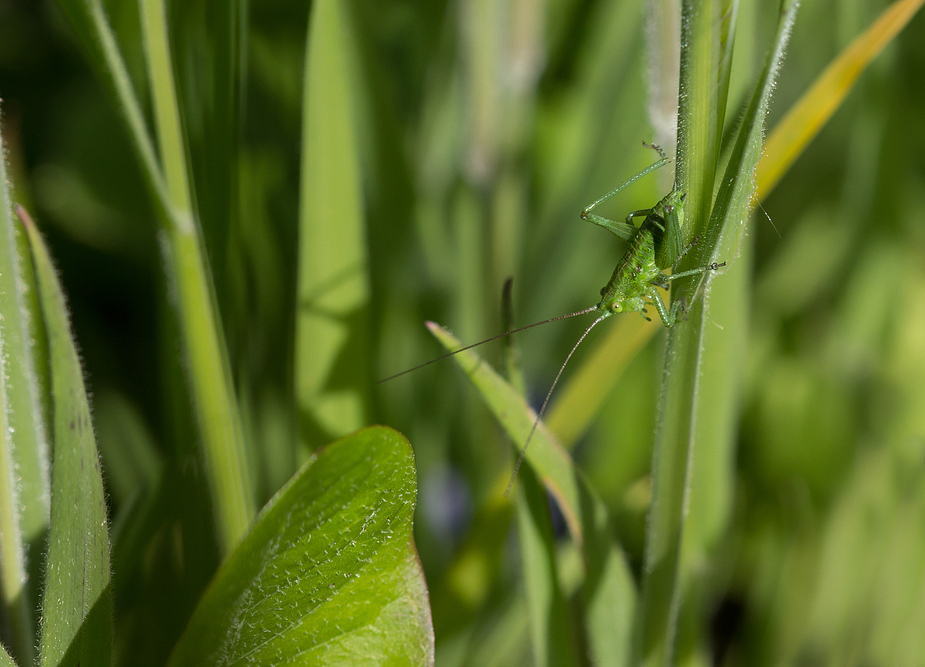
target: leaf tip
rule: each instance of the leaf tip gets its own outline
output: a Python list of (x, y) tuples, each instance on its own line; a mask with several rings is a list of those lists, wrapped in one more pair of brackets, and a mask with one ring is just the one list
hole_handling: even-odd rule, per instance
[(25, 207), (17, 203), (14, 207), (15, 212), (20, 221), (27, 230), (35, 230), (35, 224), (31, 216), (25, 208)]

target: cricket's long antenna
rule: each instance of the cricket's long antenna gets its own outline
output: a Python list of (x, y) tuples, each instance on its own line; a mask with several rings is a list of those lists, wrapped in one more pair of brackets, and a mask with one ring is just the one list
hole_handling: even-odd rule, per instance
[(755, 196), (755, 202), (765, 215), (778, 237), (782, 240), (782, 236), (781, 234), (768, 213), (761, 203), (759, 199)]
[(393, 375), (377, 381), (377, 384), (383, 383), (424, 367), (431, 364), (461, 352), (509, 335), (534, 327), (545, 324), (586, 314), (597, 309), (597, 305), (579, 311), (551, 318), (502, 333), (442, 355), (423, 363)]
[(590, 324), (572, 348), (559, 370), (547, 394), (516, 462), (504, 493), (504, 497), (508, 497), (510, 493), (521, 466), (524, 460), (526, 451), (529, 444), (545, 411), (551, 396), (566, 366), (577, 348), (594, 327), (610, 314), (606, 312)]

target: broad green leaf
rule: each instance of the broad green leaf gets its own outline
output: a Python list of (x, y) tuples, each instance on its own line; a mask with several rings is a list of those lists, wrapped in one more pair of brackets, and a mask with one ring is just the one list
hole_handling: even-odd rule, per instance
[[(716, 317), (729, 317), (716, 328), (709, 279), (695, 281), (690, 294), (701, 294), (688, 310), (688, 320), (670, 330), (653, 467), (653, 496), (648, 523), (641, 634), (641, 660), (648, 665), (671, 665), (675, 655), (678, 614), (695, 564), (702, 562), (703, 552), (722, 530), (731, 494), (731, 448), (737, 396), (736, 358), (744, 333), (744, 280), (747, 274), (740, 269), (734, 283), (724, 287), (730, 301), (716, 308)], [(761, 151), (765, 115), (798, 4), (790, 1), (782, 6), (774, 42), (750, 103), (743, 116), (738, 138), (731, 154), (701, 243), (691, 253), (693, 266), (736, 259), (754, 189), (753, 172)], [(678, 174), (700, 169), (699, 159), (717, 159), (713, 134), (703, 129), (710, 127), (717, 106), (711, 102), (685, 107), (685, 62), (682, 56), (681, 127), (700, 128), (700, 134), (687, 136), (693, 157)], [(696, 80), (687, 87), (694, 91), (713, 84), (697, 80), (705, 76), (712, 83), (712, 68), (710, 51), (701, 45), (702, 51), (688, 53), (687, 75)], [(691, 44), (715, 39), (716, 29), (706, 21), (689, 29), (703, 31)], [(712, 179), (703, 192), (711, 203)], [(695, 17), (703, 6), (691, 9)]]
[(0, 159), (0, 586), (3, 614), (8, 620), (14, 653), (24, 662), (33, 662), (36, 627), (34, 612), (38, 603), (36, 582), (28, 582), (29, 574), (39, 572), (38, 563), (29, 561), (30, 552), (34, 562), (41, 555), (48, 526), (50, 494), (48, 438), (40, 393), (48, 376), (36, 370), (31, 331), (34, 317), (42, 316), (32, 311), (26, 294), (28, 259), (19, 255), (21, 226), (14, 222), (9, 194), (5, 159)]
[(0, 646), (0, 667), (17, 667), (16, 663), (13, 660), (7, 652), (4, 647)]
[(367, 423), (368, 347), (366, 342), (369, 287), (365, 233), (354, 122), (350, 37), (345, 4), (336, 0), (320, 0), (312, 4), (305, 60), (305, 78), (303, 99), (298, 271), (295, 376), (301, 446), (311, 449), (333, 437), (338, 437)]
[(318, 451), (262, 511), (252, 529), (219, 570), (169, 660), (173, 667), (191, 666), (265, 664), (320, 665), (427, 665), (433, 662), (433, 633), (425, 583), (411, 534), (416, 490), (413, 453), (409, 443), (398, 433), (384, 427), (369, 427)]
[[(629, 665), (630, 639), (636, 595), (632, 577), (622, 552), (613, 542), (606, 508), (590, 487), (567, 453), (542, 422), (537, 427), (524, 458), (556, 499), (573, 538), (582, 550), (586, 571), (582, 594), (585, 607), (585, 623), (591, 653), (597, 665)], [(492, 412), (515, 443), (524, 443), (537, 416), (520, 394), (471, 350), (464, 350), (452, 357), (468, 376)], [(432, 334), (451, 352), (463, 346), (457, 339), (434, 323), (427, 323)]]
[(51, 508), (42, 615), (40, 665), (109, 665), (112, 639), (110, 585), (110, 552), (106, 504), (99, 461), (80, 361), (73, 341), (65, 300), (47, 249), (38, 231), (26, 212), (20, 208), (18, 212), (29, 237), (48, 337), (52, 385), (53, 429), (53, 452), (51, 482)]
[(186, 154), (171, 62), (164, 0), (141, 0), (143, 33), (162, 164), (172, 213), (163, 220), (169, 241), (166, 250), (169, 277), (175, 281), (179, 314), (192, 392), (202, 438), (203, 456), (213, 500), (220, 543), (226, 553), (231, 550), (246, 530), (255, 513), (235, 393), (207, 256), (192, 206), (193, 196), (186, 164)]

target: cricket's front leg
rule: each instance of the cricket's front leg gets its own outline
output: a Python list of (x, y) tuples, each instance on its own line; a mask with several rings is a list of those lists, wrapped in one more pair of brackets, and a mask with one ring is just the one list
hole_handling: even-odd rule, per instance
[(652, 302), (658, 312), (663, 324), (667, 327), (673, 326), (676, 320), (678, 308), (681, 304), (680, 301), (673, 303), (669, 312), (662, 299), (654, 287), (647, 293), (648, 299)]

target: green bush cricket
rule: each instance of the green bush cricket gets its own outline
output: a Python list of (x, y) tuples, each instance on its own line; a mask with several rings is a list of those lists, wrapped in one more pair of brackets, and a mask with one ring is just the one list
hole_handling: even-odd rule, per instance
[[(592, 212), (596, 207), (619, 193), (641, 178), (672, 161), (658, 145), (643, 143), (657, 151), (660, 159), (596, 200), (581, 212), (581, 218), (604, 228), (629, 244), (608, 282), (601, 290), (601, 301), (595, 306), (511, 330), (458, 349), (379, 381), (385, 382), (455, 354), (536, 326), (597, 311), (598, 316), (583, 332), (563, 362), (544, 400), (517, 460), (504, 495), (509, 494), (533, 435), (565, 367), (580, 344), (596, 325), (613, 314), (637, 311), (649, 321), (646, 305), (654, 305), (665, 327), (673, 327), (684, 310), (684, 300), (677, 300), (667, 308), (658, 292), (659, 288), (667, 290), (672, 280), (720, 269), (725, 263), (715, 263), (679, 273), (672, 272), (691, 248), (698, 243), (697, 237), (685, 247), (683, 240), (684, 206), (686, 194), (674, 188), (652, 208), (632, 211), (622, 223)], [(639, 228), (632, 223), (636, 217), (645, 217)]]

